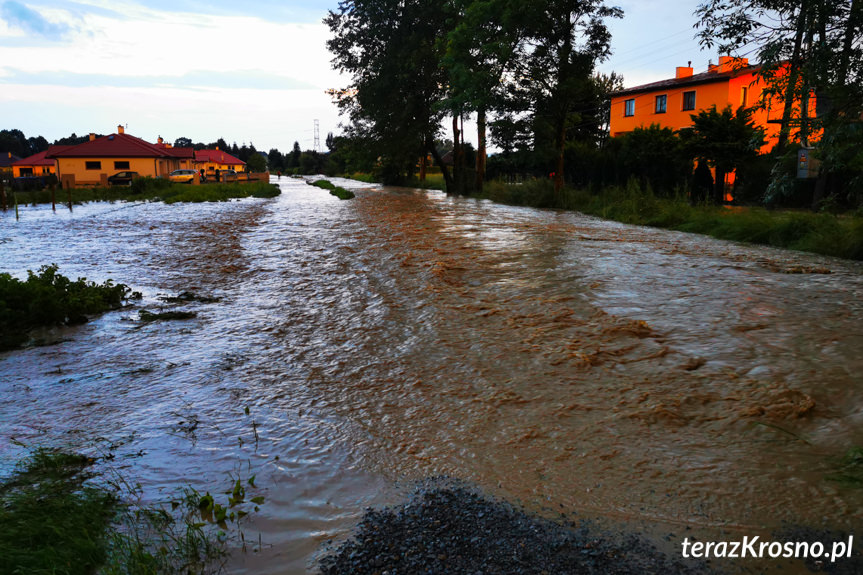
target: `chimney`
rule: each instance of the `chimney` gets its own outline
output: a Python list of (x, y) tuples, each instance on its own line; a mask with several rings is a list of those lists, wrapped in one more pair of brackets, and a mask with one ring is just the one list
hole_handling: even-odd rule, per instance
[(718, 66), (712, 63), (712, 60), (710, 60), (708, 66), (708, 73), (716, 73), (718, 70)]
[(89, 141), (93, 141), (97, 138), (96, 137), (95, 133), (90, 133), (89, 136)]
[(693, 69), (690, 65), (686, 67), (676, 67), (676, 74), (675, 78), (679, 79), (682, 78), (691, 77), (693, 74)]
[(219, 150), (219, 146), (218, 145), (214, 148), (218, 151)]
[(124, 129), (123, 125), (118, 125), (117, 129), (117, 133), (120, 134), (124, 134)]
[(719, 73), (730, 72), (748, 65), (748, 58), (737, 58), (729, 56), (720, 56), (718, 69)]
[(163, 144), (163, 139), (160, 135), (157, 140), (158, 145), (159, 144)]

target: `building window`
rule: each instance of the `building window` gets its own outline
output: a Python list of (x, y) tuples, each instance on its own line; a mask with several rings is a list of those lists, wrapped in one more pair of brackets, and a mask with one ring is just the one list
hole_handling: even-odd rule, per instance
[(117, 170), (129, 170), (130, 168), (130, 162), (128, 161), (115, 161), (114, 164), (114, 169)]
[(688, 91), (683, 93), (683, 111), (695, 110), (696, 104), (696, 91)]
[(742, 108), (747, 106), (748, 94), (748, 88), (746, 87), (742, 87), (741, 90), (741, 104)]
[(666, 113), (667, 105), (667, 95), (660, 95), (656, 96), (655, 103), (655, 113), (659, 114), (662, 113)]
[(27, 167), (24, 167), (20, 168), (20, 175), (23, 176), (32, 176), (33, 174), (33, 168)]
[(629, 99), (625, 101), (625, 107), (624, 116), (629, 117), (634, 116), (635, 110), (635, 99)]
[(86, 161), (85, 164), (85, 169), (88, 170), (100, 170), (101, 168), (101, 161)]

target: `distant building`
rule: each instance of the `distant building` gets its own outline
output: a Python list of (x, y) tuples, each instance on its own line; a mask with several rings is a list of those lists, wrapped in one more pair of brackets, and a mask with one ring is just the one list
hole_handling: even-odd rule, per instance
[(173, 170), (193, 167), (193, 150), (185, 148), (174, 148), (165, 144), (151, 144), (139, 138), (126, 134), (122, 125), (117, 127), (117, 133), (98, 138), (92, 133), (89, 141), (73, 146), (60, 146), (49, 149), (45, 157), (56, 161), (57, 176), (62, 180), (73, 179), (74, 185), (106, 185), (108, 177), (121, 171), (135, 171), (141, 176), (157, 177), (166, 176)]
[(13, 177), (42, 176), (56, 174), (56, 160), (45, 157), (52, 149), (56, 151), (64, 146), (52, 146), (47, 150), (17, 161), (12, 164), (13, 173)]
[(12, 172), (12, 164), (17, 161), (21, 159), (21, 158), (10, 152), (5, 153), (7, 154), (0, 154), (0, 175), (11, 174)]
[(195, 151), (195, 162), (197, 170), (204, 169), (208, 175), (214, 174), (216, 169), (220, 171), (231, 169), (240, 172), (244, 170), (246, 163), (232, 155), (217, 148), (214, 150), (207, 149)]
[[(765, 106), (754, 109), (751, 118), (755, 124), (766, 131), (766, 143), (760, 152), (768, 152), (776, 143), (785, 103), (764, 93), (766, 85), (757, 75), (759, 67), (748, 64), (748, 59), (721, 56), (717, 65), (711, 64), (705, 73), (694, 74), (692, 66), (678, 67), (674, 78), (628, 88), (612, 94), (611, 107), (610, 132), (611, 136), (619, 136), (640, 127), (648, 127), (653, 124), (677, 130), (690, 127), (692, 123), (691, 115), (715, 106), (720, 112), (729, 105), (735, 110), (741, 107), (752, 108), (766, 99)], [(810, 102), (810, 109), (814, 117), (814, 96)]]

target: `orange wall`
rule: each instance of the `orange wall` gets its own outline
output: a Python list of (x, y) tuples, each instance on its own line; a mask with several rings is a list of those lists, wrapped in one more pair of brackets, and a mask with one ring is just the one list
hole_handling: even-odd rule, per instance
[[(716, 82), (707, 84), (668, 88), (654, 91), (622, 96), (612, 97), (610, 130), (613, 137), (632, 131), (637, 127), (647, 127), (653, 124), (678, 130), (692, 125), (691, 115), (714, 104), (720, 109), (724, 108), (729, 102), (728, 82)], [(683, 111), (683, 92), (696, 91), (695, 110)], [(666, 113), (655, 113), (655, 106), (657, 95), (667, 95)], [(625, 100), (635, 99), (635, 112), (633, 116), (625, 117)]]
[(46, 166), (44, 165), (16, 165), (12, 167), (13, 169), (13, 177), (21, 177), (21, 168), (30, 168), (32, 171), (31, 175), (36, 176), (48, 175), (57, 173), (55, 165)]
[[(59, 175), (74, 175), (76, 183), (87, 184), (97, 184), (101, 182), (101, 175), (111, 176), (121, 171), (133, 171), (138, 172), (140, 176), (150, 176), (155, 177), (163, 174), (157, 171), (157, 164), (160, 160), (152, 157), (148, 158), (57, 158)], [(101, 162), (101, 169), (86, 169), (86, 162), (95, 161)], [(129, 162), (129, 168), (115, 168), (115, 162), (125, 162)]]

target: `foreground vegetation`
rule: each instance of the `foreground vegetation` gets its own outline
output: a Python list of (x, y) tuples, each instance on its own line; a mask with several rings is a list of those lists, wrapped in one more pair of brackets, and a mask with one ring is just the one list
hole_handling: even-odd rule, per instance
[(239, 522), (246, 513), (240, 507), (252, 508), (264, 502), (262, 497), (246, 498), (246, 489), (255, 488), (254, 477), (233, 480), (223, 506), (209, 492), (203, 495), (191, 488), (186, 488), (164, 506), (148, 507), (128, 503), (134, 497), (120, 476), (110, 482), (88, 470), (97, 461), (83, 455), (54, 450), (38, 449), (19, 464), (14, 475), (0, 484), (0, 573), (88, 575), (97, 571), (104, 574), (138, 574), (142, 575), (207, 573), (220, 571), (227, 553), (229, 524), (235, 526), (240, 538)]
[(139, 296), (123, 284), (115, 284), (110, 280), (100, 284), (89, 282), (84, 278), (73, 281), (59, 273), (56, 265), (42, 266), (37, 273), (29, 271), (27, 279), (22, 281), (6, 273), (0, 273), (0, 351), (18, 347), (27, 341), (31, 330), (38, 327), (81, 324), (87, 322), (87, 316), (97, 314), (120, 307), (126, 298)]
[[(186, 184), (176, 184), (164, 179), (146, 177), (135, 179), (130, 187), (112, 186), (114, 187), (76, 188), (70, 191), (64, 190), (55, 190), (53, 198), (57, 204), (65, 204), (70, 201), (75, 204), (100, 201), (161, 201), (167, 204), (182, 202), (215, 202), (248, 197), (271, 198), (280, 195), (280, 190), (277, 185), (264, 182), (234, 183), (220, 183), (195, 186)], [(52, 190), (46, 189), (30, 191), (10, 193), (9, 203), (28, 204), (44, 204), (52, 202)]]
[(626, 187), (610, 187), (594, 192), (582, 189), (566, 188), (557, 195), (549, 180), (534, 180), (523, 184), (513, 185), (496, 182), (489, 183), (480, 197), (512, 205), (575, 210), (588, 214), (629, 224), (643, 225), (704, 234), (717, 238), (786, 248), (863, 261), (863, 218), (860, 214), (840, 216), (828, 213), (815, 213), (807, 211), (782, 211), (753, 207), (719, 207), (706, 204), (693, 205), (683, 196), (664, 198), (655, 196), (649, 188), (645, 190), (633, 179)]

